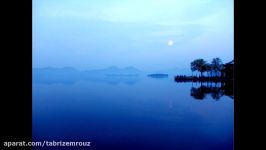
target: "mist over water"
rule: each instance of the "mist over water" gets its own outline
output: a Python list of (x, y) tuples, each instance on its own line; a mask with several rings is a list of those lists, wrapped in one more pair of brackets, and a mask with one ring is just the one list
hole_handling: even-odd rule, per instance
[[(33, 109), (32, 131), (33, 141), (90, 141), (92, 146), (87, 149), (106, 150), (201, 150), (233, 150), (234, 112), (233, 79), (230, 77), (230, 83), (198, 82), (182, 82), (194, 73), (196, 79), (200, 81), (200, 70), (191, 72), (190, 62), (201, 57), (208, 63), (218, 56), (224, 64), (233, 60), (234, 39), (233, 34), (234, 29), (233, 16), (233, 0), (111, 0), (92, 1), (76, 0), (33, 0), (33, 47)], [(64, 147), (46, 147), (43, 149), (64, 149)], [(84, 147), (73, 147), (73, 149), (84, 149)], [(175, 75), (182, 75), (176, 80)]]
[(55, 80), (38, 82), (37, 77), (33, 85), (33, 140), (37, 141), (42, 140), (64, 140), (89, 141), (93, 143), (91, 149), (114, 149), (118, 150), (143, 149), (178, 149), (195, 150), (193, 149), (207, 150), (220, 149), (233, 150), (233, 99), (225, 95), (221, 96), (219, 100), (215, 99), (210, 95), (206, 95), (203, 99), (198, 99), (194, 97), (191, 88), (201, 88), (201, 84), (193, 83), (176, 83), (172, 77), (157, 79), (141, 75), (139, 76), (106, 77), (101, 80), (88, 79), (71, 82), (67, 79), (59, 81)]

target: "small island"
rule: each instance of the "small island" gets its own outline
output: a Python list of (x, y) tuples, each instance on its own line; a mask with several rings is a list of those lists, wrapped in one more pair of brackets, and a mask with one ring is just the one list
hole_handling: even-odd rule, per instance
[(154, 74), (149, 74), (148, 77), (155, 78), (168, 78), (168, 74), (156, 73)]

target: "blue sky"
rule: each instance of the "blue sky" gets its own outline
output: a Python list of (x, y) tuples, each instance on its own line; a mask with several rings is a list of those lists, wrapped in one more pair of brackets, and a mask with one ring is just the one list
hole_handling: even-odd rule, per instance
[(111, 66), (116, 66), (120, 67), (133, 66), (142, 70), (152, 71), (177, 68), (185, 68), (189, 69), (190, 62), (197, 58), (203, 58), (210, 62), (213, 57), (219, 57), (225, 62), (233, 60), (233, 0), (96, 0), (33, 0), (33, 67), (58, 67), (71, 66), (81, 70), (86, 69), (90, 69), (103, 68)]

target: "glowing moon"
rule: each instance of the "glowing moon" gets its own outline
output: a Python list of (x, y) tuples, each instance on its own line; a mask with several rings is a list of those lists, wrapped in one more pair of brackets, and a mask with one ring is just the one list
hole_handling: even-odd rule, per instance
[(173, 46), (174, 42), (173, 40), (170, 40), (167, 42), (168, 46)]

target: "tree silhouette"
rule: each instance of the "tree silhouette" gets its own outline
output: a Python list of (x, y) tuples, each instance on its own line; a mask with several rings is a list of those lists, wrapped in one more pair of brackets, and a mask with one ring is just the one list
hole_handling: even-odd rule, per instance
[(194, 71), (196, 70), (200, 72), (201, 73), (201, 77), (203, 77), (203, 73), (207, 71), (206, 62), (205, 60), (201, 59), (197, 59), (191, 62), (191, 70)]
[(217, 78), (218, 74), (216, 73), (221, 72), (222, 68), (222, 62), (220, 58), (213, 58), (212, 63), (212, 69), (215, 73)]
[(220, 73), (220, 75), (221, 75), (223, 68), (224, 64), (223, 66), (221, 59), (217, 57), (218, 58), (213, 58), (212, 62), (211, 63), (207, 63), (205, 60), (200, 58), (201, 59), (197, 59), (193, 61), (192, 61), (190, 65), (191, 65), (190, 68), (192, 72), (192, 76), (193, 76), (193, 72), (196, 71), (200, 72), (202, 78), (204, 74), (204, 72), (207, 72), (207, 76), (212, 77), (213, 77), (213, 73), (215, 73), (215, 76), (218, 77), (218, 73)]
[(208, 76), (212, 76), (212, 65), (208, 63), (206, 65), (206, 69)]
[(197, 66), (195, 61), (194, 61), (192, 62), (191, 63), (191, 67), (192, 75), (193, 77), (193, 72), (196, 71), (197, 71)]

